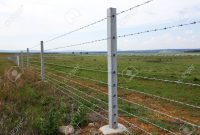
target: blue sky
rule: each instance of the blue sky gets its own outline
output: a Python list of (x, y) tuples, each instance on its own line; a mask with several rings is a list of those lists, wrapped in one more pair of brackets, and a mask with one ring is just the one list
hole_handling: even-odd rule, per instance
[[(131, 0), (83, 0), (85, 1), (77, 0), (70, 1), (64, 0), (27, 0), (29, 1), (21, 0), (11, 0), (13, 1), (0, 0), (0, 50), (24, 50), (27, 48), (37, 45), (42, 40), (47, 40), (55, 36), (59, 35), (87, 24), (105, 17), (107, 8), (110, 7), (116, 7), (118, 12), (144, 2), (145, 0), (139, 0), (135, 1)], [(186, 23), (200, 20), (200, 0), (154, 0), (153, 2), (119, 16), (118, 17), (118, 35), (132, 33), (145, 30), (147, 29), (158, 28), (165, 26), (175, 25), (181, 23)], [(182, 28), (159, 32), (146, 34), (120, 39), (118, 41), (118, 50), (137, 50), (160, 49), (171, 49), (194, 48), (200, 48), (200, 24), (192, 26), (187, 26)], [(106, 37), (106, 21), (94, 26), (62, 38), (48, 44), (44, 44), (46, 49), (50, 49), (56, 47), (74, 44), (102, 38)], [(83, 46), (67, 48), (61, 50), (90, 50), (88, 51), (106, 50), (106, 41)]]

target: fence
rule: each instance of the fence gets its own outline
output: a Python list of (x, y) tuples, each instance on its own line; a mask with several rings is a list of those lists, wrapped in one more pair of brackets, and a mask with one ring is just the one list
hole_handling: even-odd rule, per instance
[[(8, 59), (16, 61), (16, 64), (22, 68), (29, 67), (33, 67), (41, 76), (41, 80), (45, 80), (56, 86), (54, 87), (77, 102), (86, 106), (90, 110), (96, 113), (108, 122), (111, 129), (117, 129), (119, 121), (128, 127), (130, 133), (132, 130), (146, 134), (153, 134), (154, 132), (160, 134), (179, 134), (181, 129), (185, 125), (191, 129), (195, 128), (195, 132), (199, 132), (200, 127), (199, 122), (182, 117), (178, 117), (172, 113), (159, 109), (158, 110), (160, 102), (164, 102), (171, 103), (175, 106), (179, 106), (196, 110), (198, 113), (200, 108), (199, 104), (193, 104), (157, 94), (145, 91), (146, 90), (138, 90), (125, 86), (119, 85), (118, 78), (122, 78), (124, 76), (131, 78), (136, 78), (144, 80), (154, 81), (165, 84), (174, 85), (180, 85), (184, 87), (194, 87), (199, 90), (200, 84), (192, 82), (193, 83), (177, 80), (163, 79), (154, 77), (135, 75), (130, 75), (118, 72), (117, 67), (117, 39), (148, 33), (163, 31), (170, 29), (184, 27), (191, 25), (195, 25), (200, 23), (200, 21), (194, 21), (189, 23), (185, 23), (173, 26), (167, 26), (162, 28), (158, 28), (117, 36), (117, 16), (125, 13), (150, 3), (152, 0), (146, 2), (117, 13), (115, 8), (109, 8), (107, 12), (107, 17), (99, 20), (87, 25), (66, 33), (40, 43), (40, 44), (26, 49), (26, 60), (23, 52)], [(107, 37), (96, 40), (63, 46), (47, 49), (45, 45), (53, 41), (64, 37), (94, 25), (107, 20)], [(71, 47), (81, 46), (95, 43), (107, 41), (107, 55), (101, 55), (97, 58), (95, 54), (82, 54), (76, 55), (76, 51), (70, 54), (58, 53), (55, 50)], [(158, 107), (154, 107), (146, 104), (143, 102), (136, 102), (126, 95), (142, 96), (143, 99), (154, 100)], [(87, 66), (92, 60), (98, 65), (96, 61), (100, 62), (99, 67), (101, 63), (105, 63), (107, 57), (107, 70), (105, 65), (100, 69), (90, 69), (91, 65)], [(36, 52), (31, 51), (38, 46), (40, 47), (40, 55)], [(74, 65), (75, 59), (79, 62), (87, 67), (80, 67), (80, 65)], [(176, 125), (169, 126), (171, 121), (175, 121)], [(105, 86), (108, 86), (108, 94), (106, 91)], [(97, 80), (103, 78), (104, 81)], [(68, 63), (68, 65), (64, 65), (63, 63)], [(120, 96), (117, 95), (120, 90)], [(140, 114), (140, 113), (148, 112), (145, 114)], [(82, 63), (84, 60), (87, 64)], [(78, 71), (80, 75), (76, 75)], [(105, 79), (106, 73), (107, 75), (107, 79)], [(99, 112), (95, 110), (102, 110)], [(152, 114), (154, 117), (150, 118)], [(153, 119), (159, 120), (157, 122)], [(91, 76), (97, 76), (92, 78)]]

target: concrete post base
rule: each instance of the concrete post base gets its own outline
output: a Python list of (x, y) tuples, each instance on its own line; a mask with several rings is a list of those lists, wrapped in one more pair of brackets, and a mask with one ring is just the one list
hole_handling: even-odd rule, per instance
[(104, 135), (118, 134), (128, 132), (127, 128), (123, 125), (122, 124), (118, 124), (118, 128), (116, 129), (111, 129), (109, 126), (109, 125), (104, 126), (99, 129)]

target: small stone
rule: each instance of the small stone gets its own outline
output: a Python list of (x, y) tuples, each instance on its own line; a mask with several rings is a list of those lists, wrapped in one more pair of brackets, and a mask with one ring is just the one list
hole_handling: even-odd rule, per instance
[(181, 120), (176, 119), (171, 121), (174, 125), (175, 124), (179, 125), (184, 123), (180, 121)]
[(101, 116), (95, 113), (91, 113), (90, 115), (89, 113), (89, 120), (95, 122), (101, 122), (103, 120)]
[(70, 135), (74, 133), (75, 131), (74, 127), (70, 125), (66, 126), (62, 126), (59, 128), (59, 132), (65, 134), (66, 135)]
[(79, 131), (76, 131), (74, 135), (81, 135), (82, 131), (81, 133), (81, 130), (77, 130)]
[(93, 129), (95, 130), (90, 130), (90, 133), (89, 131), (90, 135), (102, 135), (100, 131)]
[(94, 127), (95, 125), (95, 123), (89, 123), (88, 126), (90, 127)]

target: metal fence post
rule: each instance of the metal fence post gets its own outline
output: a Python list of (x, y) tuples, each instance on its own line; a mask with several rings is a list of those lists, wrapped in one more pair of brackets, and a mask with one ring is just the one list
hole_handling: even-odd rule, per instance
[(29, 67), (29, 48), (27, 48), (27, 67)]
[(117, 82), (117, 57), (116, 59), (117, 53), (117, 32), (116, 13), (116, 8), (109, 8), (107, 12), (108, 19), (107, 26), (107, 35), (108, 39), (107, 44), (108, 54), (108, 88), (109, 94), (108, 92), (109, 98), (109, 127), (113, 129), (119, 128), (118, 127), (118, 101)]
[(41, 41), (41, 76), (42, 82), (45, 78), (44, 67), (44, 50), (43, 41)]

